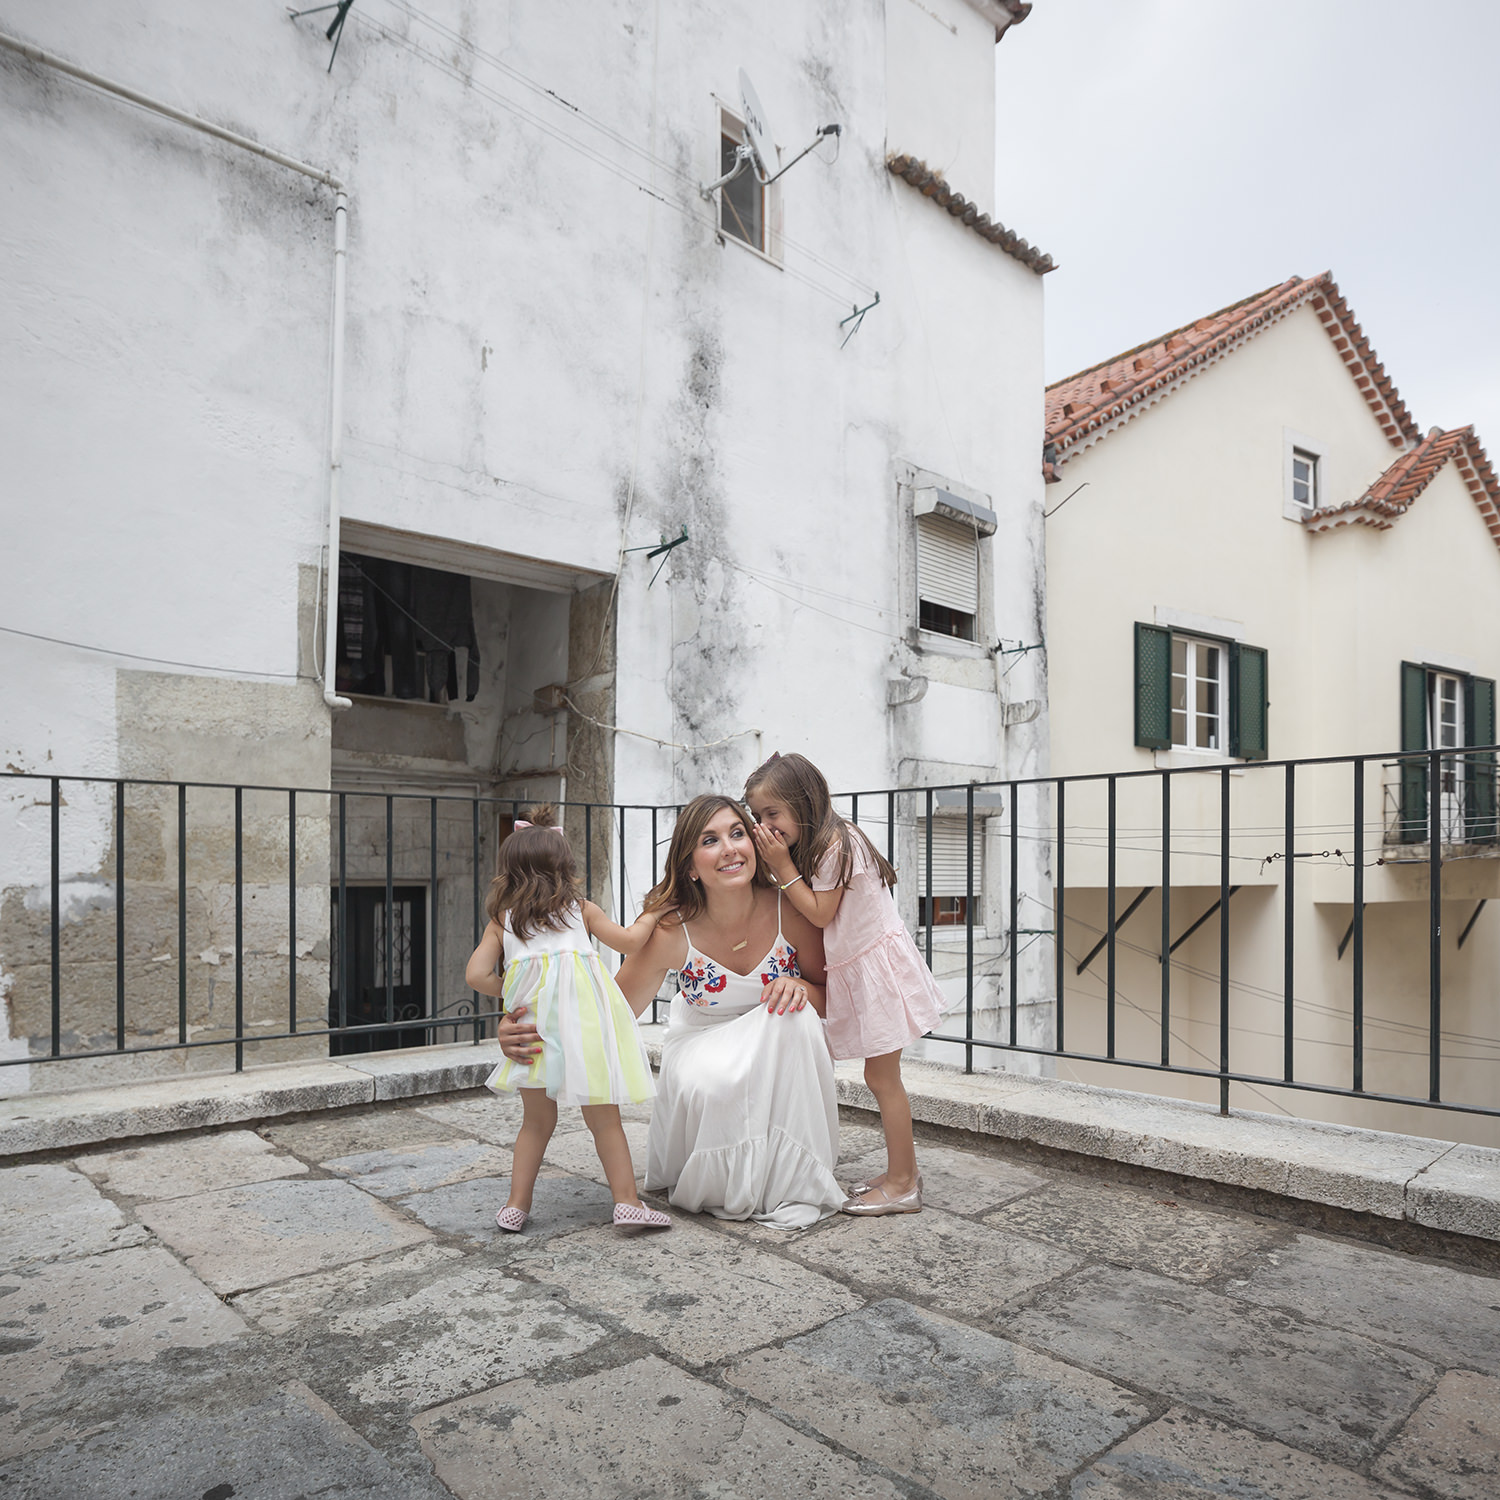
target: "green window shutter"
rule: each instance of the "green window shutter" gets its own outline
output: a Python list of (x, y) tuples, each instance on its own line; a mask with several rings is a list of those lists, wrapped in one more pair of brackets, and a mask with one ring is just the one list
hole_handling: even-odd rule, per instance
[(1268, 753), (1268, 652), (1264, 649), (1232, 642), (1230, 649), (1230, 755), (1248, 760), (1265, 760)]
[(1147, 748), (1168, 750), (1171, 745), (1171, 673), (1172, 655), (1171, 632), (1164, 628), (1137, 622), (1134, 627), (1134, 713), (1135, 745)]
[[(1465, 839), (1472, 843), (1493, 843), (1497, 841), (1496, 756), (1492, 750), (1466, 756), (1465, 777)], [(1465, 681), (1465, 708), (1466, 744), (1486, 746), (1496, 744), (1495, 680), (1468, 676)]]
[[(1420, 751), (1428, 749), (1428, 692), (1426, 667), (1404, 661), (1401, 665), (1400, 709), (1401, 713), (1401, 751)], [(1419, 760), (1402, 760), (1400, 777), (1400, 841), (1404, 843), (1420, 843), (1428, 841), (1427, 763)]]

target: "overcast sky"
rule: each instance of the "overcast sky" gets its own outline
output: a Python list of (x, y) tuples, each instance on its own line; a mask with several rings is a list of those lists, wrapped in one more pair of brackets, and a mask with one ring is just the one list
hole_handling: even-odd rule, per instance
[(1500, 0), (1037, 0), (1031, 15), (998, 46), (997, 216), (1060, 263), (1045, 279), (1049, 382), (1275, 283), (1330, 270), (1420, 427), (1474, 425), (1492, 460), (1500, 456)]

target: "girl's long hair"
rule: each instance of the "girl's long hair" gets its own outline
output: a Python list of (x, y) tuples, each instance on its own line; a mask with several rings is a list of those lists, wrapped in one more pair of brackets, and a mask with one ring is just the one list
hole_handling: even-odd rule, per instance
[[(644, 897), (643, 912), (674, 910), (682, 921), (693, 920), (706, 909), (706, 900), (700, 883), (691, 878), (693, 856), (709, 822), (721, 811), (727, 809), (743, 822), (748, 834), (754, 823), (741, 803), (729, 797), (709, 794), (696, 797), (679, 813), (671, 838), (663, 877)], [(768, 884), (766, 874), (755, 861), (755, 884)], [(752, 841), (748, 854), (751, 859), (756, 860)]]
[(566, 924), (566, 914), (580, 902), (579, 880), (571, 849), (561, 831), (554, 827), (557, 812), (551, 804), (537, 804), (526, 811), (532, 827), (518, 827), (500, 844), (497, 875), (491, 882), (484, 906), (490, 919), (500, 925), (503, 913), (509, 913), (511, 933), (522, 942), (541, 930), (561, 930)]
[(790, 852), (797, 871), (809, 884), (831, 849), (839, 851), (834, 882), (841, 887), (848, 884), (852, 876), (856, 838), (862, 842), (886, 887), (894, 887), (897, 878), (895, 869), (875, 848), (863, 831), (837, 814), (833, 808), (826, 779), (818, 768), (803, 755), (775, 753), (746, 780), (745, 795), (747, 800), (760, 789), (782, 802), (800, 829), (798, 839)]

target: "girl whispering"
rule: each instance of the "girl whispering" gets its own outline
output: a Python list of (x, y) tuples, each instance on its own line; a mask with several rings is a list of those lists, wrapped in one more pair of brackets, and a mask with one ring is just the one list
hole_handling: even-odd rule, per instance
[(489, 922), (466, 970), (466, 982), (475, 990), (502, 1000), (507, 1014), (529, 1009), (541, 1040), (540, 1052), (528, 1065), (504, 1059), (485, 1082), (494, 1092), (520, 1090), (524, 1118), (514, 1148), (509, 1198), (495, 1218), (500, 1229), (518, 1233), (529, 1219), (535, 1182), (562, 1103), (580, 1105), (614, 1199), (613, 1223), (619, 1227), (668, 1228), (671, 1219), (639, 1202), (629, 1147), (620, 1119), (619, 1103), (648, 1101), (655, 1093), (647, 1055), (629, 1004), (590, 946), (590, 936), (623, 954), (635, 953), (649, 938), (657, 917), (644, 915), (627, 929), (609, 919), (597, 905), (580, 897), (576, 867), (562, 827), (553, 825), (554, 809), (549, 805), (532, 809), (532, 821), (516, 820), (514, 832), (500, 845), (498, 869), (485, 901)]
[(935, 1026), (944, 1009), (943, 997), (902, 922), (890, 892), (896, 873), (859, 828), (835, 814), (824, 775), (801, 754), (774, 755), (747, 780), (744, 797), (757, 821), (754, 833), (757, 850), (791, 904), (825, 933), (827, 1038), (835, 1058), (863, 1058), (865, 1079), (879, 1106), (886, 1143), (887, 1172), (853, 1188), (841, 1211), (852, 1215), (871, 1216), (922, 1211), (922, 1183), (916, 1164), (910, 1105), (900, 1074), (901, 1050)]

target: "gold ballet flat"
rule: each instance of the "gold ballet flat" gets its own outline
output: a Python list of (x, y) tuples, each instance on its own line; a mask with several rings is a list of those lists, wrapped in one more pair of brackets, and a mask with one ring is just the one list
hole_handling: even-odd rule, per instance
[(841, 1206), (841, 1212), (853, 1216), (870, 1217), (900, 1214), (918, 1213), (922, 1211), (922, 1180), (919, 1173), (914, 1187), (907, 1193), (897, 1196), (889, 1195), (882, 1185), (867, 1190), (880, 1195), (880, 1201), (871, 1202), (858, 1197), (852, 1197)]

